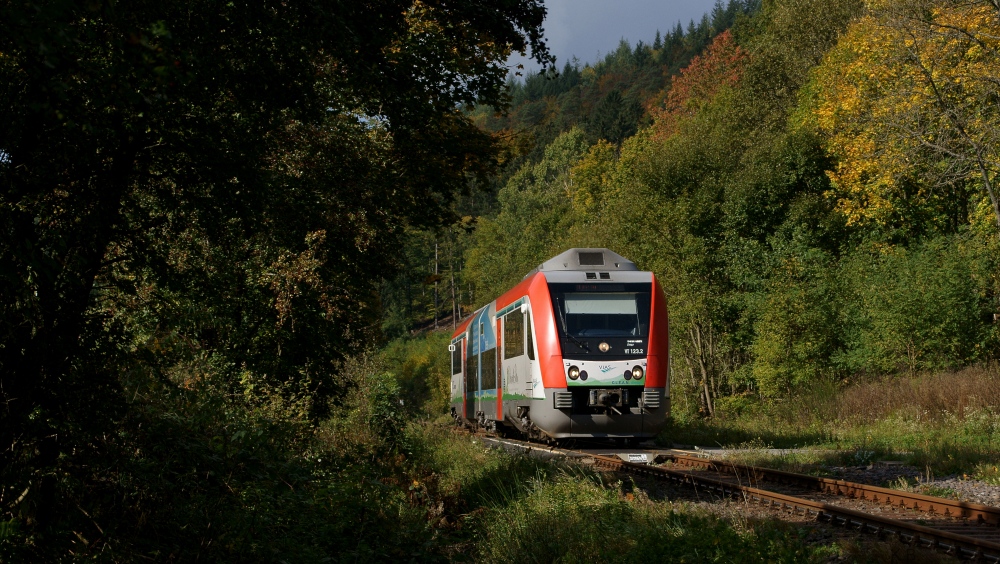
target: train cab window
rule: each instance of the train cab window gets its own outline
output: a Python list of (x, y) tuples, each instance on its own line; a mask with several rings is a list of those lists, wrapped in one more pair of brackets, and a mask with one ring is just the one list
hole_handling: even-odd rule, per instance
[(525, 333), (527, 342), (526, 347), (529, 360), (535, 360), (535, 354), (533, 346), (533, 341), (531, 317), (530, 311), (529, 313), (525, 314)]
[(504, 351), (503, 358), (508, 359), (520, 356), (524, 354), (524, 315), (518, 309), (504, 317), (503, 328), (503, 343)]
[(571, 337), (645, 337), (648, 332), (648, 323), (650, 312), (650, 292), (647, 284), (641, 291), (631, 291), (623, 285), (588, 285), (584, 288), (561, 284), (552, 291), (559, 326), (562, 332)]

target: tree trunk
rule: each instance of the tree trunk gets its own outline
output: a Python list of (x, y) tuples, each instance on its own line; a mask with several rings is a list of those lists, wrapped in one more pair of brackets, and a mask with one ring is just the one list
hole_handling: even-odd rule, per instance
[(18, 235), (31, 242), (15, 260), (22, 266), (34, 263), (42, 268), (35, 266), (34, 299), (18, 317), (7, 321), (18, 326), (6, 348), (0, 354), (0, 401), (5, 407), (0, 413), (0, 471), (14, 482), (16, 476), (7, 474), (22, 455), (31, 458), (27, 465), (36, 477), (28, 486), (29, 507), (28, 522), (39, 530), (47, 528), (59, 510), (55, 476), (51, 470), (65, 450), (65, 438), (51, 421), (81, 420), (92, 413), (80, 413), (78, 392), (103, 388), (100, 376), (114, 377), (110, 374), (81, 374), (73, 370), (73, 362), (80, 355), (81, 336), (86, 329), (87, 313), (98, 276), (105, 267), (104, 260), (120, 223), (120, 204), (132, 181), (139, 144), (121, 126), (120, 137), (122, 144), (107, 170), (93, 172), (94, 196), (84, 215), (75, 224), (53, 227), (46, 233), (31, 220), (30, 211), (19, 212), (15, 222)]
[(450, 284), (452, 307), (452, 331), (456, 330), (458, 317), (457, 308), (456, 294), (454, 270), (454, 241), (450, 247), (449, 258)]
[(439, 295), (439, 282), (437, 278), (439, 271), (439, 246), (437, 241), (435, 241), (434, 284), (434, 308), (433, 312), (434, 316), (434, 321), (433, 326), (435, 330), (438, 329)]
[[(699, 389), (699, 395), (703, 396), (703, 404), (707, 417), (714, 417), (714, 404), (712, 391), (713, 381), (712, 358), (705, 358), (711, 354), (711, 350), (706, 350), (706, 344), (701, 325), (700, 323), (696, 322), (689, 331), (689, 336), (695, 356), (697, 365), (700, 373), (700, 378), (695, 389)], [(709, 334), (708, 341), (708, 346), (711, 347), (711, 337)]]

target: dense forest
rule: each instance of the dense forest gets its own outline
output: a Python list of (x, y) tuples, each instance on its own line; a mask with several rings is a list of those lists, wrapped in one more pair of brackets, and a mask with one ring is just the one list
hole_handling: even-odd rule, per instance
[[(210, 3), (0, 2), (0, 560), (197, 560), (452, 559), (469, 540), (450, 522), (477, 506), (439, 483), (450, 463), (405, 423), (408, 416), (444, 412), (448, 359), (441, 331), (508, 288), (544, 259), (575, 246), (607, 246), (657, 274), (670, 301), (675, 412), (710, 419), (720, 406), (747, 398), (789, 398), (811, 387), (888, 374), (958, 368), (1000, 355), (1000, 5), (994, 0), (731, 0), (685, 26), (669, 22), (649, 42), (623, 43), (594, 65), (555, 61), (545, 48), (541, 0)], [(513, 51), (530, 52), (544, 70), (511, 76), (505, 62)]]
[(504, 112), (486, 104), (468, 112), (479, 126), (493, 133), (504, 147), (499, 173), (457, 201), (454, 210), (463, 219), (448, 230), (410, 230), (402, 260), (403, 267), (400, 275), (382, 284), (383, 334), (390, 339), (404, 335), (410, 330), (439, 326), (438, 319), (455, 320), (488, 297), (476, 298), (477, 284), (461, 273), (478, 219), (498, 214), (498, 191), (524, 166), (541, 161), (548, 146), (561, 134), (579, 126), (590, 145), (604, 139), (618, 145), (651, 122), (651, 111), (664, 103), (672, 78), (715, 38), (741, 18), (760, 10), (758, 0), (734, 0), (726, 4), (720, 2), (698, 22), (691, 21), (685, 29), (679, 22), (647, 44), (640, 41), (634, 47), (624, 41), (595, 65), (581, 65), (575, 60), (545, 71), (523, 74), (517, 70), (508, 77), (506, 88), (508, 106)]

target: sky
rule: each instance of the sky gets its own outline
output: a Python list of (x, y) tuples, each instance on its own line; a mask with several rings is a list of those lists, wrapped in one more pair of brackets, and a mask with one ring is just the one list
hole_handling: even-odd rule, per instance
[[(686, 30), (689, 20), (698, 20), (716, 4), (714, 0), (543, 0), (548, 12), (544, 25), (545, 34), (550, 50), (557, 58), (557, 68), (561, 67), (575, 55), (582, 64), (593, 63), (616, 48), (623, 37), (633, 45), (640, 40), (652, 44), (658, 28), (662, 33), (673, 29), (679, 19)], [(515, 55), (508, 63), (512, 68), (519, 63), (524, 64), (526, 70), (539, 70), (536, 62)]]

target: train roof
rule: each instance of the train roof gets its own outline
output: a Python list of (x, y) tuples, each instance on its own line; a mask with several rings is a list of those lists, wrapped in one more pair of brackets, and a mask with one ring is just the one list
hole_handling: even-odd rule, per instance
[(455, 329), (452, 334), (453, 341), (456, 337), (465, 332), (466, 328), (468, 327), (472, 320), (475, 316), (481, 309), (477, 310), (472, 314), (467, 317), (457, 325), (456, 329)]
[[(471, 322), (483, 309), (493, 306), (499, 309), (507, 306), (526, 294), (533, 278), (539, 274), (545, 275), (545, 279), (552, 282), (606, 282), (610, 281), (623, 282), (649, 282), (653, 279), (650, 272), (641, 272), (635, 263), (606, 248), (571, 248), (541, 264), (526, 275), (521, 282), (485, 306), (478, 309), (459, 324), (452, 335), (453, 341), (465, 332)], [(614, 276), (613, 272), (621, 273)]]
[(572, 248), (544, 262), (525, 276), (527, 278), (536, 273), (564, 271), (635, 271), (639, 270), (635, 263), (616, 253), (606, 248)]

